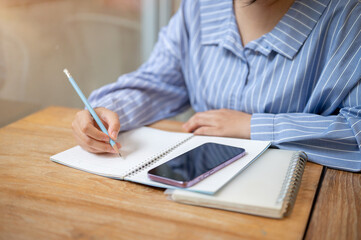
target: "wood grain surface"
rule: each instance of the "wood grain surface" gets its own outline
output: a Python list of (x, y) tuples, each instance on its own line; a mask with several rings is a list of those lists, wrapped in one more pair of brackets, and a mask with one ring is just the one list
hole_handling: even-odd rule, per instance
[[(184, 205), (167, 200), (163, 190), (128, 182), (110, 179), (84, 172), (49, 161), (50, 156), (74, 146), (75, 142), (72, 135), (71, 122), (77, 109), (50, 107), (0, 129), (0, 239), (302, 239), (308, 220), (322, 168), (321, 166), (311, 163), (307, 164), (295, 206), (291, 215), (281, 220), (271, 219), (220, 210)], [(178, 131), (180, 123), (164, 121), (153, 126)]]
[(306, 239), (338, 239), (353, 240), (361, 239), (361, 174), (341, 171), (332, 169), (327, 169), (312, 216), (308, 230), (306, 235)]

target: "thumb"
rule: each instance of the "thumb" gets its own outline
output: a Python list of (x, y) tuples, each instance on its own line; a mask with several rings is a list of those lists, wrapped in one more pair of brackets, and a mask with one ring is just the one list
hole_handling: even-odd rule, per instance
[(120, 128), (120, 124), (119, 127), (112, 127), (114, 128), (109, 127), (109, 133), (111, 138), (115, 141), (117, 140), (118, 135)]
[(117, 114), (115, 114), (116, 116), (109, 118), (108, 123), (108, 132), (110, 136), (113, 140), (116, 140), (119, 132), (120, 130), (120, 124), (119, 119)]
[(110, 136), (113, 140), (116, 140), (119, 132), (120, 130), (120, 123), (119, 119), (118, 114), (108, 109), (104, 108), (100, 109), (99, 108), (102, 120), (108, 125), (108, 132)]

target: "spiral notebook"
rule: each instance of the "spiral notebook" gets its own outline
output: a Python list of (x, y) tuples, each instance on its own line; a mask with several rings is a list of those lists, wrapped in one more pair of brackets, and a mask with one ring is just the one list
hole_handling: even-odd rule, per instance
[(262, 156), (249, 167), (212, 196), (180, 190), (175, 190), (167, 189), (165, 192), (171, 200), (181, 203), (228, 210), (274, 218), (281, 218), (289, 214), (294, 204), (301, 181), (302, 176), (307, 159), (307, 156), (302, 152), (274, 149), (268, 149)]
[(195, 136), (192, 134), (171, 132), (159, 130), (147, 127), (143, 127), (119, 134), (118, 140), (122, 145), (121, 152), (123, 159), (115, 154), (93, 154), (88, 152), (77, 146), (50, 157), (52, 161), (74, 168), (91, 173), (115, 179), (131, 181), (147, 185), (164, 188), (168, 188), (171, 186), (149, 180), (147, 174), (148, 170), (165, 162), (181, 154), (207, 142), (214, 142), (244, 148), (246, 151), (246, 155), (233, 163), (208, 177), (187, 190), (209, 194), (213, 194), (236, 175), (246, 168), (266, 150), (269, 146), (271, 142), (263, 141), (256, 141), (231, 138), (203, 136)]

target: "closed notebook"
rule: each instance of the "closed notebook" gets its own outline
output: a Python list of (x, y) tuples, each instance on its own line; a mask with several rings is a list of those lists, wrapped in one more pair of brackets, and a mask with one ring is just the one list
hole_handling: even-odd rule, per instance
[(246, 168), (260, 155), (269, 147), (270, 142), (262, 141), (255, 141), (232, 138), (199, 136), (193, 136), (193, 134), (171, 132), (159, 130), (147, 127), (143, 127), (119, 134), (118, 141), (122, 144), (121, 153), (124, 158), (120, 158), (117, 154), (93, 154), (88, 152), (77, 146), (50, 157), (52, 161), (84, 171), (103, 176), (117, 179), (131, 181), (147, 185), (164, 188), (169, 188), (170, 186), (150, 180), (147, 175), (148, 170), (165, 162), (181, 154), (207, 142), (214, 142), (242, 148), (246, 149), (246, 155), (228, 166), (215, 173), (193, 186), (187, 189), (191, 191), (213, 194), (238, 173)]
[(274, 149), (267, 149), (256, 161), (217, 192), (213, 196), (181, 190), (173, 190), (167, 189), (165, 192), (171, 200), (181, 203), (221, 209), (275, 218), (281, 218), (290, 213), (295, 201), (300, 184), (307, 157), (303, 152)]

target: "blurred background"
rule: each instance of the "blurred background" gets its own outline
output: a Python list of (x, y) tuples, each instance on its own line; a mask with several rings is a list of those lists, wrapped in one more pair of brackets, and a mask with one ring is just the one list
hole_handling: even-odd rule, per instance
[(83, 104), (70, 85), (62, 71), (65, 67), (71, 72), (86, 96), (93, 90), (105, 84), (116, 81), (117, 77), (125, 73), (136, 70), (148, 57), (156, 41), (160, 28), (166, 25), (179, 6), (181, 0), (0, 0), (0, 126), (15, 120), (32, 112), (50, 105), (56, 105), (83, 108)]

